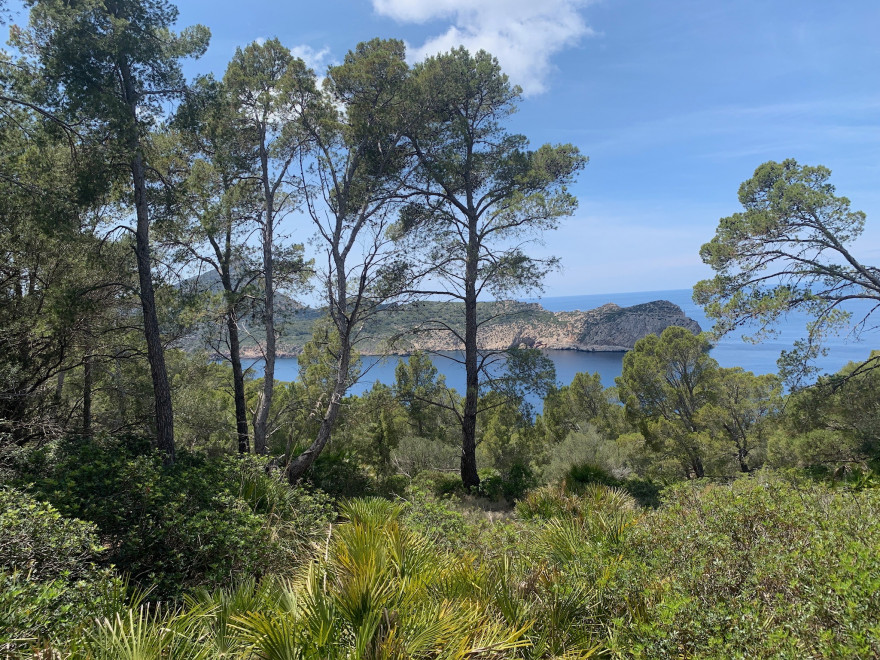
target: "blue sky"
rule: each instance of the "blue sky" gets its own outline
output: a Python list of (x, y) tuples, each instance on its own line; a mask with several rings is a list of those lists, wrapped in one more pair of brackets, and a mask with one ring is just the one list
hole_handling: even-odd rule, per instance
[(719, 218), (737, 211), (736, 188), (765, 160), (793, 157), (805, 163), (830, 166), (837, 189), (868, 214), (867, 229), (854, 252), (873, 265), (880, 260), (880, 1), (846, 0), (836, 3), (814, 0), (335, 0), (279, 3), (268, 0), (180, 0), (180, 26), (201, 22), (212, 29), (212, 45), (204, 58), (187, 66), (189, 73), (213, 71), (221, 75), (236, 46), (275, 35), (319, 70), (340, 58), (358, 42), (378, 36), (404, 38), (415, 58), (462, 42), (471, 49), (482, 47), (498, 56), (505, 70), (527, 93), (510, 127), (529, 136), (535, 148), (544, 142), (572, 142), (592, 159), (573, 190), (580, 200), (579, 211), (546, 239), (545, 253), (561, 256), (565, 271), (547, 278), (545, 296), (685, 288), (711, 273), (699, 260), (698, 247), (712, 237)]

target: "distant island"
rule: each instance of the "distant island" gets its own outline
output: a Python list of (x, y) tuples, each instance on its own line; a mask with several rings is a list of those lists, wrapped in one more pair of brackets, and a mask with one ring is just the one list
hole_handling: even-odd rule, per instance
[[(685, 315), (679, 306), (665, 299), (626, 307), (610, 303), (585, 311), (550, 312), (539, 304), (511, 301), (478, 303), (480, 318), (485, 320), (478, 334), (481, 349), (501, 350), (513, 347), (596, 352), (623, 352), (632, 349), (639, 339), (649, 334), (660, 334), (667, 326), (681, 326), (696, 334), (701, 331), (699, 324)], [(390, 354), (404, 355), (417, 350), (440, 351), (454, 351), (460, 348), (451, 332), (440, 329), (440, 322), (458, 330), (463, 329), (463, 307), (461, 303), (423, 301), (388, 308), (363, 329), (359, 350), (363, 355)], [(297, 309), (288, 306), (289, 311), (282, 326), (278, 346), (278, 357), (296, 357), (312, 335), (314, 324), (325, 315), (323, 310), (305, 307)], [(257, 358), (261, 355), (255, 345), (243, 346), (243, 357)]]

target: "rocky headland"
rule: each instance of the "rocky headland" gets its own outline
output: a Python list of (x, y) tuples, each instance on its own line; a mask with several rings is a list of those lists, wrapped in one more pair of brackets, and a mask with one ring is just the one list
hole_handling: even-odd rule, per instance
[[(620, 352), (632, 349), (639, 339), (649, 334), (660, 334), (667, 326), (681, 326), (697, 334), (701, 329), (698, 323), (684, 314), (680, 307), (666, 300), (659, 300), (624, 308), (612, 303), (586, 311), (550, 312), (537, 303), (507, 302), (480, 303), (478, 310), (482, 322), (478, 334), (478, 341), (481, 349), (502, 350), (512, 347), (564, 350)], [(362, 354), (407, 354), (416, 350), (453, 351), (461, 348), (454, 334), (440, 327), (451, 327), (460, 332), (463, 328), (463, 307), (457, 303), (421, 302), (387, 309), (362, 330), (359, 349)], [(278, 343), (278, 357), (292, 357), (298, 355), (311, 334), (312, 325), (321, 315), (318, 310), (302, 309), (287, 320)], [(257, 359), (261, 353), (252, 345), (243, 347), (244, 357)]]
[[(668, 301), (660, 300), (628, 307), (621, 307), (612, 303), (586, 311), (549, 312), (538, 304), (512, 303), (510, 310), (495, 322), (487, 322), (478, 331), (478, 342), (482, 349), (501, 350), (511, 347), (585, 351), (626, 351), (633, 348), (636, 341), (649, 334), (660, 334), (667, 326), (681, 326), (696, 334), (701, 331), (699, 324), (684, 314), (680, 307)], [(451, 333), (440, 330), (425, 330), (416, 333), (409, 340), (410, 350), (455, 350), (460, 347)]]

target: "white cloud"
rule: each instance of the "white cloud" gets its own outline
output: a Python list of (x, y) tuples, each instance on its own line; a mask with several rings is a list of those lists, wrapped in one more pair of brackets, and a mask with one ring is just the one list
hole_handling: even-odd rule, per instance
[(553, 68), (551, 61), (553, 55), (595, 33), (585, 22), (579, 10), (592, 0), (372, 0), (376, 12), (401, 22), (418, 23), (447, 19), (451, 24), (444, 33), (430, 38), (422, 45), (410, 49), (410, 56), (416, 60), (462, 45), (472, 52), (482, 49), (497, 57), (503, 69), (513, 82), (520, 85), (526, 95), (539, 94), (547, 89), (546, 81)]
[(290, 52), (294, 57), (302, 59), (308, 67), (315, 71), (316, 75), (321, 79), (326, 72), (328, 65), (333, 64), (333, 59), (329, 48), (327, 47), (318, 50), (308, 45), (303, 44), (290, 48)]

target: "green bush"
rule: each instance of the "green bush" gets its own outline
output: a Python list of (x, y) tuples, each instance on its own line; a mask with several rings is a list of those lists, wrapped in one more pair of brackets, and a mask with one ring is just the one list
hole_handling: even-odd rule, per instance
[(411, 435), (404, 435), (391, 453), (391, 459), (394, 465), (402, 472), (413, 477), (426, 470), (456, 470), (460, 463), (461, 450), (460, 446), (432, 438), (427, 438)]
[(10, 654), (19, 650), (25, 656), (34, 657), (26, 650), (41, 645), (44, 639), (63, 640), (72, 638), (81, 626), (90, 619), (120, 604), (119, 595), (124, 592), (121, 581), (109, 570), (98, 568), (101, 550), (93, 525), (83, 521), (64, 517), (49, 504), (36, 500), (26, 492), (10, 488), (0, 488), (0, 651)]
[(579, 497), (568, 492), (561, 484), (552, 484), (537, 488), (529, 492), (516, 505), (516, 511), (519, 517), (525, 520), (538, 519), (547, 520), (575, 515), (579, 509)]
[(614, 479), (610, 473), (602, 467), (588, 463), (573, 464), (565, 476), (564, 480), (565, 488), (571, 492), (577, 492), (583, 489), (587, 484), (598, 483), (609, 485), (616, 485), (619, 481)]
[(450, 507), (448, 500), (439, 500), (420, 492), (415, 492), (411, 494), (402, 520), (407, 527), (433, 540), (438, 546), (450, 549), (463, 547), (470, 541), (473, 531), (466, 518), (462, 513)]
[(260, 459), (241, 460), (237, 455), (215, 460), (181, 451), (173, 467), (164, 469), (160, 455), (149, 450), (146, 442), (136, 438), (114, 438), (86, 439), (75, 438), (62, 441), (40, 457), (33, 457), (32, 464), (41, 466), (38, 474), (23, 474), (23, 478), (33, 482), (32, 491), (54, 504), (63, 514), (94, 522), (108, 549), (103, 561), (128, 574), (139, 585), (153, 587), (156, 598), (174, 598), (193, 586), (222, 586), (239, 577), (291, 571), (311, 538), (319, 536), (330, 515), (326, 497), (293, 490), (266, 473)]
[(431, 470), (426, 470), (418, 474), (412, 481), (411, 485), (413, 489), (426, 492), (436, 497), (440, 497), (464, 494), (464, 488), (460, 477), (457, 473)]
[(526, 464), (520, 461), (514, 461), (503, 470), (489, 468), (480, 470), (480, 494), (496, 502), (504, 500), (512, 504), (523, 497), (529, 489), (534, 488), (538, 482), (533, 470)]
[(34, 581), (46, 581), (62, 576), (75, 581), (94, 572), (94, 563), (101, 549), (95, 534), (95, 526), (84, 521), (64, 517), (50, 505), (36, 500), (25, 492), (10, 488), (0, 488), (0, 566), (6, 570), (27, 573)]
[(631, 563), (630, 586), (637, 585), (638, 596), (631, 595), (633, 621), (620, 629), (616, 641), (622, 654), (634, 657), (698, 657), (863, 658), (880, 656), (880, 493), (872, 488), (857, 492), (805, 482), (792, 484), (779, 477), (742, 478), (729, 486), (714, 486), (703, 483), (681, 484), (664, 491), (664, 505), (638, 525), (626, 546)]
[(563, 481), (563, 486), (568, 492), (579, 493), (591, 484), (599, 484), (621, 488), (631, 495), (641, 506), (655, 508), (660, 504), (660, 493), (663, 487), (650, 480), (633, 477), (625, 479), (618, 479), (602, 467), (594, 464), (586, 463), (580, 463), (572, 466)]
[(320, 490), (334, 497), (348, 498), (375, 494), (376, 488), (374, 481), (352, 454), (342, 451), (324, 451), (318, 456), (306, 477), (309, 483)]
[(582, 424), (580, 430), (568, 432), (558, 443), (552, 444), (547, 448), (546, 464), (542, 468), (543, 480), (548, 483), (564, 480), (575, 466), (586, 465), (597, 466), (609, 475), (616, 472), (625, 473), (623, 466), (626, 462), (625, 454), (613, 437), (608, 437), (599, 431), (591, 424)]

